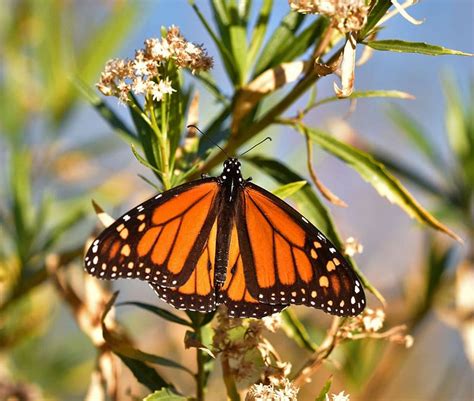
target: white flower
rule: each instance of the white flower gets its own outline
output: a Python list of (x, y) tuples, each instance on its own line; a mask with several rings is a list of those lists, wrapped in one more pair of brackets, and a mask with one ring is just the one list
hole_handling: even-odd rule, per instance
[[(344, 394), (344, 391), (343, 391), (338, 394), (332, 394), (332, 401), (350, 401), (350, 395), (348, 394)], [(330, 401), (329, 397), (326, 393), (326, 401)]]
[(373, 310), (368, 308), (365, 312), (365, 315), (362, 320), (364, 325), (365, 330), (369, 332), (375, 332), (379, 330), (383, 327), (385, 317), (385, 313), (381, 309)]
[(135, 78), (132, 85), (132, 89), (135, 94), (142, 94), (146, 92), (148, 88), (148, 82), (144, 80), (143, 79), (143, 78), (139, 76), (140, 77)]

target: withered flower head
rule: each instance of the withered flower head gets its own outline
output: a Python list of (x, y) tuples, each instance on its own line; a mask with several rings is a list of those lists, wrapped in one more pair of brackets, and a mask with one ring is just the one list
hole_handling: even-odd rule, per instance
[(367, 15), (369, 7), (366, 5), (365, 0), (289, 0), (290, 7), (295, 11), (305, 14), (309, 13), (314, 14), (320, 14), (329, 18), (333, 26), (343, 33), (351, 32), (360, 30), (364, 25), (367, 19)]
[(254, 384), (249, 390), (246, 397), (245, 401), (297, 401), (297, 396), (299, 389), (295, 387), (293, 383), (286, 378), (277, 384), (273, 383), (267, 384)]
[(171, 62), (177, 69), (189, 69), (192, 73), (209, 70), (214, 62), (202, 46), (187, 41), (180, 33), (179, 28), (172, 26), (167, 32), (166, 36), (162, 38), (150, 38), (145, 40), (143, 49), (137, 49), (134, 59), (113, 59), (108, 61), (97, 85), (98, 90), (105, 95), (118, 97), (121, 102), (126, 103), (129, 98), (129, 94), (149, 96), (155, 101), (161, 101), (163, 96), (175, 92), (170, 77), (166, 76), (168, 70), (166, 66)]

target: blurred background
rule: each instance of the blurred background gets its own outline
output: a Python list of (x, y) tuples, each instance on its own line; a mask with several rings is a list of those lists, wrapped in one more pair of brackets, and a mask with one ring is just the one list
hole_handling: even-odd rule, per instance
[[(152, 178), (149, 172), (136, 161), (128, 145), (116, 135), (73, 84), (76, 76), (92, 87), (108, 58), (132, 56), (146, 38), (159, 36), (161, 26), (177, 25), (188, 40), (204, 44), (211, 56), (217, 54), (214, 46), (186, 0), (132, 1), (0, 0), (0, 215), (0, 302), (5, 303), (0, 310), (0, 398), (14, 388), (19, 399), (84, 400), (94, 363), (95, 350), (41, 272), (45, 257), (51, 249), (67, 251), (74, 263), (67, 273), (81, 281), (82, 269), (77, 258), (97, 221), (89, 200), (93, 199), (115, 217), (155, 193), (137, 174)], [(374, 51), (371, 61), (356, 70), (356, 90), (395, 89), (413, 94), (414, 100), (359, 99), (352, 113), (349, 100), (321, 106), (307, 117), (307, 122), (345, 138), (384, 161), (418, 200), (466, 240), (463, 246), (412, 221), (402, 210), (386, 201), (344, 163), (318, 151), (314, 161), (319, 176), (328, 187), (348, 204), (347, 209), (328, 204), (343, 237), (355, 237), (365, 248), (356, 258), (360, 268), (387, 300), (387, 326), (407, 323), (416, 342), (408, 351), (397, 345), (370, 344), (364, 353), (353, 352), (351, 361), (328, 363), (300, 393), (301, 400), (313, 400), (329, 375), (334, 374), (333, 392), (345, 390), (353, 395), (350, 400), (474, 400), (472, 373), (474, 339), (472, 308), (466, 318), (457, 307), (460, 298), (474, 288), (472, 260), (473, 217), (472, 194), (474, 175), (459, 174), (459, 154), (453, 151), (451, 130), (473, 130), (473, 59), (453, 56), (437, 57)], [(473, 4), (470, 0), (442, 1), (422, 1), (409, 12), (424, 23), (416, 26), (396, 15), (381, 33), (379, 37), (422, 41), (468, 52), (474, 52)], [(187, 366), (194, 363), (194, 350), (182, 350), (183, 329), (162, 322), (132, 307), (118, 309), (118, 315), (142, 349), (177, 359)], [(272, 143), (260, 147), (257, 152), (273, 155), (306, 177), (303, 139), (271, 128)], [(161, 303), (144, 282), (121, 281), (113, 283), (113, 288), (120, 289), (120, 299)], [(321, 311), (294, 308), (317, 341), (330, 321)], [(200, 127), (205, 127), (219, 109), (197, 80), (194, 87), (200, 92)], [(124, 366), (120, 385), (125, 399), (146, 394)], [(277, 334), (274, 339), (283, 359), (297, 361), (302, 351)], [(268, 27), (271, 32), (288, 10), (287, 1), (277, 1)], [(276, 185), (245, 164), (244, 173), (271, 190)], [(333, 77), (326, 77), (318, 86), (318, 97), (333, 96)], [(222, 400), (220, 377), (211, 378), (209, 399)], [(436, 158), (429, 160), (417, 132), (436, 150)], [(108, 99), (114, 110), (126, 120), (125, 108)], [(218, 82), (226, 79), (218, 62), (213, 71)], [(207, 1), (199, 5), (206, 16), (211, 15)], [(289, 116), (305, 104), (304, 100), (288, 112)], [(193, 388), (183, 376), (183, 389)], [(368, 306), (380, 306), (373, 296)], [(19, 271), (23, 264), (29, 265), (29, 271)], [(472, 152), (467, 163), (473, 168)]]

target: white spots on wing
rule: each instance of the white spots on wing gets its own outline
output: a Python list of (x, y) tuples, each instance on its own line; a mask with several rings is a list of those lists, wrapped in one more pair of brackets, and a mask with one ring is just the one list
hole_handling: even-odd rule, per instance
[(329, 249), (331, 253), (335, 253), (336, 251), (336, 249), (332, 247), (330, 248)]
[(94, 267), (89, 270), (91, 271), (89, 272), (94, 273), (96, 269)]
[(124, 215), (123, 218), (124, 221), (126, 221), (130, 220), (130, 216), (128, 215)]
[(155, 196), (155, 199), (158, 199), (162, 197), (162, 194), (157, 194), (159, 195)]
[(302, 215), (302, 219), (305, 223), (309, 223), (309, 221), (303, 216)]
[(137, 208), (138, 211), (140, 212), (144, 210), (144, 207), (141, 205), (140, 204)]
[(351, 304), (355, 304), (356, 301), (354, 296), (352, 296), (350, 302), (351, 300)]
[(98, 245), (94, 245), (92, 248), (92, 252), (95, 253), (97, 253), (98, 249)]
[(357, 286), (356, 285), (354, 289), (356, 294), (360, 292), (360, 288)]

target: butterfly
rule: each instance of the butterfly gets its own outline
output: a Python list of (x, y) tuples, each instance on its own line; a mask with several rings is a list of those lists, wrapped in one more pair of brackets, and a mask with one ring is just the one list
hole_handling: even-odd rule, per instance
[(133, 278), (148, 281), (160, 299), (179, 309), (211, 313), (220, 304), (226, 304), (229, 316), (259, 318), (281, 311), (291, 304), (300, 304), (320, 309), (330, 314), (342, 316), (353, 316), (361, 313), (366, 305), (364, 291), (357, 275), (343, 256), (319, 230), (291, 206), (276, 196), (242, 177), (239, 159), (229, 158), (224, 162), (222, 174), (217, 177), (205, 177), (179, 186), (159, 194), (126, 213), (103, 231), (90, 247), (85, 257), (85, 267), (87, 272), (101, 279)]

